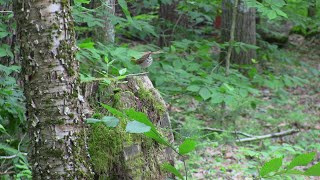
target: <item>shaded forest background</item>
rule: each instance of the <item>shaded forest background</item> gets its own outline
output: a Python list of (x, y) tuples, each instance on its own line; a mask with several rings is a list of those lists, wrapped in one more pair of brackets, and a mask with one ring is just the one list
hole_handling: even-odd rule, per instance
[[(237, 6), (230, 0), (205, 0), (183, 1), (179, 0), (99, 1), (80, 0), (55, 2), (65, 9), (56, 15), (69, 22), (58, 21), (60, 29), (70, 32), (63, 36), (67, 46), (59, 47), (64, 56), (51, 60), (64, 59), (71, 62), (66, 78), (78, 86), (77, 93), (68, 95), (75, 109), (81, 107), (83, 112), (79, 113), (79, 124), (67, 120), (77, 119), (77, 113), (64, 114), (63, 122), (53, 121), (56, 117), (48, 102), (31, 93), (42, 84), (28, 83), (26, 75), (34, 71), (27, 58), (37, 63), (52, 56), (41, 57), (40, 50), (47, 51), (52, 46), (36, 46), (35, 40), (53, 42), (48, 31), (37, 31), (37, 26), (31, 27), (23, 19), (28, 12), (21, 9), (24, 2), (0, 0), (0, 164), (0, 175), (2, 179), (27, 179), (43, 177), (43, 170), (51, 170), (45, 176), (53, 178), (60, 169), (47, 164), (41, 170), (42, 156), (53, 154), (49, 159), (60, 159), (70, 152), (50, 151), (41, 151), (38, 158), (36, 149), (41, 150), (43, 143), (35, 141), (35, 132), (44, 127), (54, 127), (68, 125), (78, 128), (80, 133), (85, 128), (85, 135), (77, 134), (80, 141), (65, 140), (71, 144), (65, 146), (56, 141), (62, 149), (66, 147), (81, 147), (71, 159), (88, 169), (74, 173), (74, 177), (88, 177), (98, 179), (160, 179), (176, 177), (182, 179), (217, 179), (274, 178), (303, 179), (307, 176), (319, 176), (320, 168), (319, 162), (320, 98), (320, 24), (319, 1), (284, 0), (240, 0)], [(162, 53), (154, 54), (152, 65), (145, 70), (133, 62), (149, 51)], [(32, 126), (39, 114), (32, 101), (43, 105), (45, 113), (39, 119), (44, 125)], [(56, 25), (50, 24), (48, 29), (60, 37), (60, 33), (54, 29)], [(38, 72), (50, 67), (39, 65)], [(291, 160), (303, 153), (302, 160)], [(33, 49), (36, 53), (32, 55), (27, 48)], [(43, 22), (40, 15), (38, 20), (32, 22)], [(43, 136), (51, 132), (43, 130)]]

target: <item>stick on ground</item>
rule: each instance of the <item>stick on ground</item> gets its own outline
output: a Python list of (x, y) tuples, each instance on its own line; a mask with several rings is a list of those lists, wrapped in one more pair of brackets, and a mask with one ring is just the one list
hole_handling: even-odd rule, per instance
[(289, 130), (281, 132), (275, 133), (259, 136), (257, 136), (246, 138), (236, 140), (236, 142), (247, 142), (259, 140), (264, 139), (270, 138), (281, 137), (294, 134), (299, 132), (299, 130), (297, 129), (293, 129)]

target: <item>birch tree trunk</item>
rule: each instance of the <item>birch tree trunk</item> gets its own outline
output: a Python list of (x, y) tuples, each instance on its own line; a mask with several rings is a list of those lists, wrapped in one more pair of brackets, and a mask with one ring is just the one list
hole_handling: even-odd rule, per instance
[(54, 1), (46, 0), (14, 0), (14, 7), (15, 18), (17, 22), (17, 32), (20, 45), (20, 54), (22, 65), (22, 72), (24, 80), (24, 91), (26, 98), (30, 140), (31, 149), (29, 155), (33, 171), (33, 179), (92, 179), (93, 175), (91, 170), (86, 141), (86, 131), (83, 120), (84, 116), (89, 113), (86, 103), (79, 90), (78, 69), (78, 63), (75, 59), (75, 53), (77, 49), (75, 43), (73, 23), (68, 0), (58, 0)]
[[(256, 45), (256, 26), (255, 15), (256, 11), (254, 8), (250, 8), (246, 7), (244, 1), (243, 0), (239, 1), (237, 14), (235, 34), (235, 41), (244, 43), (252, 45)], [(232, 14), (232, 8), (234, 5), (234, 0), (222, 0), (222, 19), (221, 34), (222, 42), (228, 42), (230, 38), (230, 34)], [(231, 63), (240, 64), (250, 64), (252, 59), (256, 58), (256, 50), (252, 49), (245, 50), (247, 51), (242, 50), (238, 53), (233, 50), (231, 57)], [(225, 51), (221, 53), (221, 60), (225, 59), (225, 55), (226, 55)]]

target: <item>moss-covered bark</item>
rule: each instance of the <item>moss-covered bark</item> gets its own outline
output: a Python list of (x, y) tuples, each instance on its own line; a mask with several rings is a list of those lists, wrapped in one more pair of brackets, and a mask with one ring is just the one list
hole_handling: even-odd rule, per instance
[[(169, 149), (158, 144), (151, 139), (144, 137), (144, 135), (137, 135), (129, 134), (125, 132), (126, 119), (119, 117), (121, 124), (115, 129), (108, 128), (101, 124), (92, 126), (89, 144), (90, 153), (94, 167), (95, 172), (97, 172), (97, 178), (102, 179), (165, 179), (171, 176), (159, 170), (162, 162), (173, 162), (172, 152)], [(119, 85), (119, 90), (114, 93), (107, 102), (115, 108), (119, 110), (124, 110), (129, 108), (133, 108), (137, 111), (144, 112), (154, 124), (157, 124), (159, 128), (162, 127), (169, 131), (162, 130), (162, 132), (168, 139), (173, 140), (172, 134), (170, 130), (170, 122), (166, 112), (165, 103), (157, 91), (153, 88), (152, 84), (147, 76), (141, 77), (132, 77), (128, 78), (128, 83)]]
[(75, 59), (75, 54), (76, 50), (73, 24), (68, 0), (57, 0), (53, 1), (47, 0), (36, 1), (30, 0), (14, 0), (14, 12), (17, 23), (17, 29), (20, 46), (20, 54), (22, 65), (22, 70), (24, 81), (24, 91), (27, 103), (27, 114), (29, 126), (31, 149), (30, 154), (30, 163), (32, 166), (34, 179), (91, 179), (93, 175), (88, 158), (86, 138), (87, 133), (84, 127), (83, 117), (89, 112), (84, 99), (79, 92), (78, 67), (78, 63)]

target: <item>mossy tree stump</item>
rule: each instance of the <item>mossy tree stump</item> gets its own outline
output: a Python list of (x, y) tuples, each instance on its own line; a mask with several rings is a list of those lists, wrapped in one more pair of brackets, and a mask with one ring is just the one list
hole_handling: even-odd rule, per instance
[[(161, 171), (161, 164), (165, 162), (169, 162), (173, 164), (173, 157), (172, 150), (159, 144), (151, 139), (147, 138), (143, 135), (130, 134), (125, 132), (125, 125), (127, 120), (120, 118), (120, 125), (116, 128), (110, 128), (98, 124), (92, 127), (91, 136), (89, 140), (89, 149), (94, 166), (94, 169), (97, 174), (96, 179), (165, 179), (171, 175)], [(149, 118), (158, 128), (159, 132), (171, 142), (173, 141), (173, 136), (171, 130), (170, 120), (167, 112), (166, 105), (160, 94), (153, 86), (153, 85), (147, 75), (142, 76), (132, 76), (127, 78), (127, 82), (119, 84), (111, 89), (117, 89), (117, 92), (111, 92), (105, 103), (119, 110), (123, 110), (132, 108), (138, 111), (145, 113)]]

